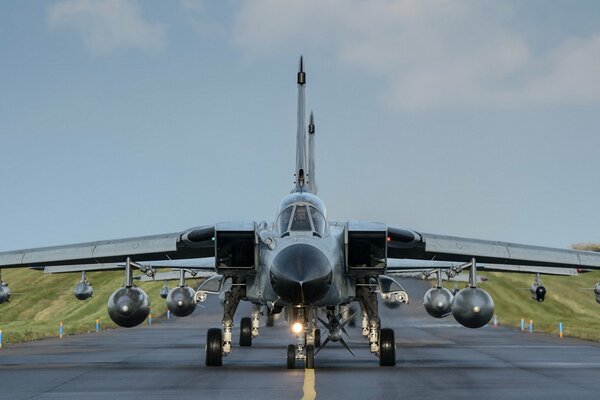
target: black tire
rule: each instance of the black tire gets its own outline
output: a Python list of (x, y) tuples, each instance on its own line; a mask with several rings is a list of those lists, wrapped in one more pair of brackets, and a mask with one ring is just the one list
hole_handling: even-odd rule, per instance
[(315, 329), (314, 336), (314, 344), (315, 348), (317, 348), (321, 347), (321, 330), (319, 329)]
[(245, 317), (241, 319), (240, 328), (240, 334), (239, 345), (242, 347), (248, 347), (252, 345), (252, 321), (250, 317)]
[(266, 326), (269, 327), (273, 327), (274, 325), (275, 318), (274, 315), (269, 312), (267, 316)]
[(394, 331), (388, 328), (380, 329), (380, 353), (379, 366), (395, 366), (396, 364), (395, 344)]
[(314, 369), (314, 346), (312, 345), (307, 345), (305, 349), (305, 368), (308, 369)]
[(222, 366), (222, 361), (223, 355), (222, 350), (223, 346), (222, 333), (221, 329), (217, 328), (212, 328), (207, 331), (206, 346), (206, 357), (205, 362), (206, 366)]
[(296, 348), (295, 346), (290, 344), (287, 349), (287, 368), (290, 369), (295, 369), (296, 359)]

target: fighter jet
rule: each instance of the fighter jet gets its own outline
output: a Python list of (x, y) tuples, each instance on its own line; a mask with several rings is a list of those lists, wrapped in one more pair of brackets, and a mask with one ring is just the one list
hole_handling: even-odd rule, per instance
[[(287, 349), (287, 368), (294, 368), (299, 359), (308, 368), (314, 368), (315, 354), (320, 346), (320, 326), (327, 330), (327, 342), (340, 342), (350, 317), (347, 310), (357, 302), (363, 316), (363, 331), (371, 353), (378, 358), (380, 366), (396, 365), (394, 330), (384, 327), (378, 313), (379, 297), (388, 303), (408, 301), (407, 294), (392, 275), (413, 268), (395, 265), (394, 260), (405, 259), (417, 262), (431, 260), (448, 263), (446, 267), (435, 267), (452, 277), (464, 270), (469, 270), (469, 285), (454, 295), (439, 285), (424, 297), (426, 309), (434, 318), (452, 314), (460, 324), (470, 328), (480, 328), (490, 321), (494, 312), (494, 302), (489, 294), (477, 286), (477, 263), (543, 268), (600, 269), (600, 253), (549, 248), (430, 234), (377, 222), (328, 220), (326, 206), (318, 196), (315, 163), (315, 122), (312, 112), (307, 122), (305, 100), (307, 77), (301, 57), (296, 81), (298, 90), (297, 137), (294, 185), (289, 193), (282, 198), (274, 222), (247, 221), (218, 223), (160, 235), (4, 252), (0, 253), (0, 268), (60, 268), (77, 271), (124, 268), (126, 282), (108, 298), (108, 313), (114, 322), (123, 327), (133, 327), (143, 322), (149, 314), (149, 299), (145, 292), (134, 284), (132, 269), (137, 268), (152, 277), (159, 262), (181, 263), (170, 268), (195, 269), (187, 260), (205, 259), (210, 265), (202, 267), (213, 272), (195, 291), (185, 284), (185, 273), (181, 272), (179, 286), (167, 295), (183, 316), (189, 314), (208, 294), (224, 292), (222, 326), (207, 330), (205, 365), (212, 367), (220, 366), (234, 348), (234, 316), (241, 300), (253, 303), (251, 315), (242, 318), (239, 330), (239, 346), (250, 346), (259, 333), (260, 317), (284, 313), (294, 339)], [(0, 300), (8, 299), (8, 287), (2, 282)]]

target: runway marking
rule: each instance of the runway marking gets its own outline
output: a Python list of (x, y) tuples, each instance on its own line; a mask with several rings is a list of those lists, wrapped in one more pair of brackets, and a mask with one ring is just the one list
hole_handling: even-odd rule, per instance
[(316, 396), (315, 383), (315, 374), (314, 369), (305, 369), (305, 373), (303, 389), (303, 396), (301, 400), (315, 400)]

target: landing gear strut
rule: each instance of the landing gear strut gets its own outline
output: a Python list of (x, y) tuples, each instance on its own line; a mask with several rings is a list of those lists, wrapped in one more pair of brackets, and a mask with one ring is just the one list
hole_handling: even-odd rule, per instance
[(380, 366), (394, 366), (396, 363), (394, 330), (387, 328), (381, 328), (380, 320), (378, 316), (378, 306), (376, 293), (372, 292), (368, 286), (358, 286), (356, 292), (356, 296), (360, 303), (363, 314), (363, 322), (362, 326), (364, 335), (368, 337), (370, 346), (370, 351), (374, 354), (379, 357), (379, 362)]
[[(225, 294), (223, 321), (223, 330), (216, 328), (209, 329), (207, 334), (206, 353), (206, 359), (205, 364), (208, 366), (221, 366), (223, 357), (228, 355), (231, 351), (232, 347), (233, 318), (241, 299), (245, 297), (245, 286), (235, 284), (238, 282), (234, 282), (232, 289)], [(250, 344), (251, 346), (252, 323), (251, 318), (243, 318), (242, 321), (246, 320), (246, 322), (242, 322), (242, 329), (246, 324), (250, 333)], [(242, 336), (246, 341), (243, 343), (247, 343), (247, 337), (241, 332), (240, 339), (240, 345), (242, 345)]]

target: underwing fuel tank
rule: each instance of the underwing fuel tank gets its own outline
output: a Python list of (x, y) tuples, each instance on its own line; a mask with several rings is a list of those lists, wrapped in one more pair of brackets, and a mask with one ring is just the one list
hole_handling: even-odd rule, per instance
[(179, 286), (171, 291), (168, 295), (166, 301), (167, 307), (173, 315), (180, 317), (184, 317), (189, 315), (193, 313), (196, 308), (196, 302), (194, 301), (195, 291), (191, 288), (187, 286)]
[(108, 301), (108, 313), (112, 321), (122, 327), (133, 327), (138, 325), (144, 321), (148, 316), (150, 311), (150, 301), (146, 293), (141, 289), (132, 285), (131, 287), (123, 287), (113, 292)]
[(530, 287), (530, 292), (533, 299), (539, 302), (544, 302), (545, 298), (547, 292), (544, 286), (535, 284)]
[(159, 294), (161, 298), (165, 299), (167, 298), (169, 294), (169, 289), (166, 285), (162, 287)]
[(423, 304), (426, 311), (429, 315), (435, 318), (443, 318), (452, 313), (452, 304), (454, 296), (448, 289), (441, 287), (433, 287), (426, 292), (423, 299)]
[(452, 313), (456, 321), (462, 325), (469, 328), (479, 328), (484, 326), (490, 321), (494, 314), (494, 303), (492, 298), (485, 290), (475, 287), (468, 287), (459, 291), (454, 298), (452, 305)]
[(74, 296), (79, 300), (85, 300), (92, 297), (93, 293), (93, 289), (92, 285), (86, 282), (80, 282), (75, 286), (74, 291)]
[(9, 285), (5, 283), (0, 281), (0, 304), (4, 303), (9, 301), (10, 297), (10, 290), (8, 286)]

